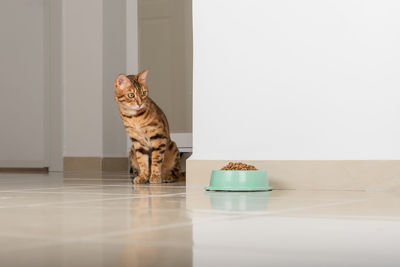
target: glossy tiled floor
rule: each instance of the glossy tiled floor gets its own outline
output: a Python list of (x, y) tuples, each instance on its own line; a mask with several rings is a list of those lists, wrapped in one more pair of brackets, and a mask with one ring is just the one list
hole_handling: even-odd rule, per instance
[(55, 174), (24, 174), (0, 173), (0, 266), (202, 266), (400, 266), (400, 191), (375, 192), (349, 191), (279, 191), (255, 193), (226, 193), (206, 192), (200, 187), (186, 187), (182, 184), (146, 185), (133, 187), (127, 175), (121, 174), (111, 174), (87, 178), (82, 174), (69, 175)]

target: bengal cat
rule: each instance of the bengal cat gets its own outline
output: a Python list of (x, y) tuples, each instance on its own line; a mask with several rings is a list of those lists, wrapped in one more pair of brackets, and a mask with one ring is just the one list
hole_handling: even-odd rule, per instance
[(121, 118), (129, 136), (132, 141), (132, 146), (129, 156), (134, 175), (133, 183), (138, 184), (150, 182), (151, 183), (174, 182), (180, 178), (180, 156), (179, 151), (175, 143), (170, 138), (169, 127), (167, 119), (163, 112), (148, 95), (148, 88), (146, 84), (146, 78), (149, 70), (145, 70), (135, 75), (119, 75), (114, 82), (115, 90), (115, 98), (118, 104)]

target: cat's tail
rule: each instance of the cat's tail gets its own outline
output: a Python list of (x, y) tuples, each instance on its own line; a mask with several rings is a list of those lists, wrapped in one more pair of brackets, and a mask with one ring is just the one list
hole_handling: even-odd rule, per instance
[(186, 181), (186, 172), (184, 172), (178, 171), (180, 172), (176, 173), (173, 172), (174, 177), (176, 177), (176, 182), (182, 182)]
[(176, 150), (176, 155), (174, 165), (171, 171), (173, 176), (177, 182), (185, 181), (186, 179), (186, 173), (181, 171), (181, 161), (180, 154), (177, 148)]

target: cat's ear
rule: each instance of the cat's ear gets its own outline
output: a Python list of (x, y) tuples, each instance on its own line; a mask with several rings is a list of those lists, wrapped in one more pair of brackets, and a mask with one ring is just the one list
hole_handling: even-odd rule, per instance
[(145, 70), (137, 74), (138, 81), (143, 84), (147, 83), (146, 82), (146, 78), (148, 74), (149, 70)]
[(120, 74), (114, 82), (114, 85), (116, 89), (124, 90), (132, 85), (131, 81), (129, 79), (126, 75), (122, 74)]

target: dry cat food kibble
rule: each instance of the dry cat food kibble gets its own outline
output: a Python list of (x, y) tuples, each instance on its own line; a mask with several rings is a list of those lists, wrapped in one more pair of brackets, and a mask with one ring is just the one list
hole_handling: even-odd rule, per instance
[(255, 166), (246, 164), (239, 162), (229, 162), (227, 165), (220, 169), (223, 170), (258, 170)]

